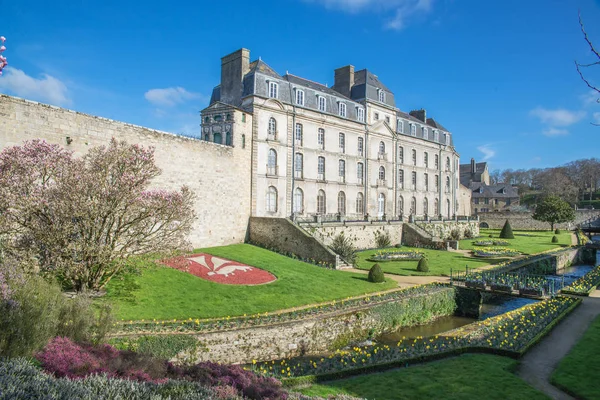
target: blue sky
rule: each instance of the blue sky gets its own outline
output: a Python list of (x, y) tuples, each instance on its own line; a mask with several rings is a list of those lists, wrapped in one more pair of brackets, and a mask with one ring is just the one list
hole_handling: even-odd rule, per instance
[[(583, 63), (595, 61), (580, 32), (576, 13), (580, 10), (590, 37), (600, 49), (599, 0), (389, 0), (173, 1), (57, 0), (53, 1), (1, 0), (0, 5), (0, 35), (6, 36), (8, 66), (0, 80), (1, 92), (109, 118), (173, 132), (196, 133), (199, 129), (198, 111), (208, 105), (211, 90), (220, 81), (220, 57), (243, 47), (250, 49), (252, 59), (261, 58), (280, 73), (288, 72), (332, 86), (334, 69), (348, 64), (373, 71), (395, 94), (397, 105), (402, 111), (423, 108), (453, 133), (455, 142), (464, 164), (472, 157), (489, 162), (492, 169), (546, 167), (562, 164), (576, 159), (599, 156), (595, 143), (599, 143), (600, 129), (590, 122), (600, 122), (600, 104), (576, 74), (574, 59)], [(600, 66), (588, 69), (588, 77), (600, 87)]]

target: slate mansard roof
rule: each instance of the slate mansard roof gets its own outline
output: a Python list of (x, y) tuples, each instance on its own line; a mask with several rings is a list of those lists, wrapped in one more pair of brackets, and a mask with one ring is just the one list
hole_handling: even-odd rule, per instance
[(471, 173), (471, 164), (459, 164), (459, 175), (460, 183), (469, 188), (471, 182), (481, 182), (482, 176), (487, 166), (486, 162), (475, 163), (475, 173)]
[(472, 193), (472, 198), (519, 198), (518, 189), (509, 184), (500, 183), (493, 185), (486, 185), (482, 183), (478, 182), (473, 182), (470, 186)]

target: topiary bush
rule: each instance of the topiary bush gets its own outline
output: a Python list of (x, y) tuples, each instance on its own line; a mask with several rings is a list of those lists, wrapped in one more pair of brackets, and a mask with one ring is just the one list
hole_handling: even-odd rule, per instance
[(558, 243), (558, 239), (557, 236), (553, 236), (551, 240), (552, 243)]
[(458, 228), (454, 228), (450, 233), (449, 237), (451, 241), (452, 240), (460, 240), (461, 234)]
[(422, 257), (419, 261), (417, 267), (417, 271), (422, 272), (429, 272), (429, 268), (428, 259), (427, 257)]
[(500, 233), (499, 237), (505, 239), (514, 239), (514, 235), (512, 231), (512, 229), (508, 220), (509, 219), (507, 219)]
[(474, 234), (471, 228), (470, 227), (466, 227), (464, 231), (464, 238), (466, 239), (470, 239), (474, 237)]
[(368, 277), (368, 281), (370, 282), (377, 283), (381, 283), (385, 281), (385, 277), (383, 272), (380, 266), (377, 263), (373, 265), (369, 271)]
[(554, 232), (556, 234), (560, 234), (560, 231), (557, 227)]

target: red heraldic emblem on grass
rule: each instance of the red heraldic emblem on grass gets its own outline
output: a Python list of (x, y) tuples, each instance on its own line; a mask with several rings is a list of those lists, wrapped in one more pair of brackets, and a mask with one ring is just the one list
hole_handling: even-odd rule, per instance
[(181, 256), (161, 261), (168, 266), (183, 271), (188, 272), (196, 276), (209, 281), (225, 284), (246, 285), (255, 285), (268, 283), (276, 280), (275, 276), (264, 270), (234, 261), (203, 253), (186, 256)]

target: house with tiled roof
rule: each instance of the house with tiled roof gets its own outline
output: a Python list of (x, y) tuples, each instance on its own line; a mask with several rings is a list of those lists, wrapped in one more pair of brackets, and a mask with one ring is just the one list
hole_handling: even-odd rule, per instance
[(472, 214), (505, 210), (512, 206), (519, 205), (519, 199), (518, 188), (506, 183), (490, 184), (490, 178), (487, 163), (483, 162), (478, 163), (472, 158), (470, 164), (460, 164), (460, 184), (468, 188), (471, 193), (471, 204)]

